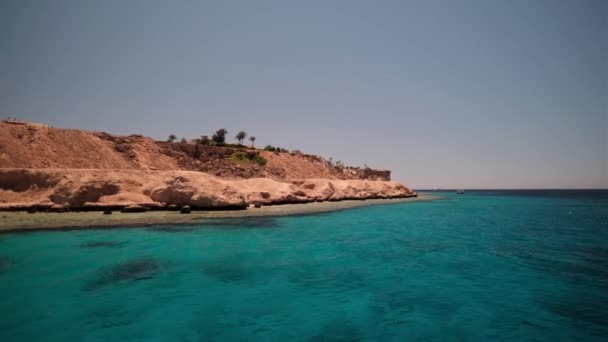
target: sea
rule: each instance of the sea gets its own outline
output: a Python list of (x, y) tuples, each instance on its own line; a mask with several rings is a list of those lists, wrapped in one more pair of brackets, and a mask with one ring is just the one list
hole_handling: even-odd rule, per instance
[(608, 341), (608, 191), (553, 190), (497, 191), (434, 192), (441, 200), (371, 206), (334, 212), (294, 216), (204, 220), (196, 224), (102, 229), (44, 231), (0, 234), (0, 341), (474, 341)]

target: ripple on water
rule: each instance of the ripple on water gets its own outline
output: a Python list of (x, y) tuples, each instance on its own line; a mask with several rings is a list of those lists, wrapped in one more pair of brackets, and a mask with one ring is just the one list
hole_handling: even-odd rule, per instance
[(8, 257), (4, 256), (0, 256), (0, 273), (2, 273), (7, 272), (10, 268), (12, 264), (11, 259)]
[(147, 228), (148, 231), (166, 233), (188, 233), (197, 230), (197, 228), (193, 226), (154, 226)]
[[(445, 242), (439, 242), (405, 236), (391, 235), (390, 239), (386, 239), (369, 242), (365, 241), (355, 243), (343, 244), (339, 246), (341, 252), (347, 254), (351, 254), (363, 261), (382, 265), (385, 264), (391, 264), (407, 262), (413, 262), (418, 258), (422, 258), (433, 253), (442, 253), (450, 248)], [(370, 245), (380, 245), (381, 247), (370, 248)]]
[(530, 267), (546, 273), (551, 276), (562, 277), (566, 279), (589, 278), (595, 278), (599, 281), (608, 277), (608, 257), (602, 254), (603, 249), (590, 249), (589, 251), (582, 249), (569, 255), (565, 253), (558, 253), (551, 251), (534, 251), (515, 248), (499, 251), (492, 251), (496, 255), (518, 259), (523, 261)]
[(96, 279), (90, 282), (85, 286), (85, 290), (94, 290), (99, 288), (124, 282), (143, 280), (154, 278), (160, 272), (160, 266), (157, 260), (153, 258), (140, 258), (121, 263), (108, 268), (102, 268), (97, 271)]
[(202, 272), (206, 275), (224, 283), (244, 282), (253, 278), (253, 273), (246, 264), (235, 262), (231, 262), (224, 260), (216, 260), (218, 261), (205, 262), (202, 266)]
[(589, 294), (577, 294), (546, 296), (539, 300), (543, 308), (552, 313), (560, 316), (572, 322), (581, 323), (588, 327), (594, 327), (602, 330), (604, 334), (608, 332), (608, 308), (604, 305), (606, 298), (601, 299)]
[(93, 310), (86, 313), (83, 318), (83, 323), (95, 329), (106, 329), (129, 325), (133, 323), (133, 319), (125, 312), (123, 307), (119, 305), (103, 305), (94, 308)]
[(575, 254), (579, 261), (588, 267), (594, 270), (593, 274), (601, 274), (604, 279), (608, 278), (608, 248), (594, 247), (589, 247), (587, 248), (582, 248), (575, 253)]
[(114, 241), (93, 241), (89, 242), (81, 243), (80, 247), (83, 248), (89, 248), (110, 247), (121, 247), (126, 242)]
[(360, 341), (365, 340), (359, 328), (351, 323), (349, 320), (343, 319), (336, 319), (324, 324), (316, 334), (308, 340), (317, 342), (332, 341)]
[(253, 229), (272, 228), (276, 228), (280, 226), (279, 222), (276, 218), (268, 217), (244, 217), (242, 218), (232, 218), (210, 219), (206, 219), (199, 222), (199, 226), (207, 227), (220, 228), (224, 229), (227, 228), (239, 229), (246, 228)]
[(343, 267), (326, 267), (315, 264), (304, 264), (289, 270), (287, 276), (290, 283), (307, 289), (318, 290), (333, 288), (343, 291), (355, 290), (359, 288), (365, 287), (369, 279), (369, 275), (357, 268)]
[(449, 315), (458, 311), (461, 305), (450, 298), (433, 295), (433, 292), (424, 288), (408, 287), (410, 288), (394, 287), (388, 287), (375, 292), (371, 298), (369, 304), (370, 311), (375, 322), (378, 326), (387, 329), (402, 327), (412, 322), (407, 322), (418, 313), (424, 313), (436, 317), (449, 317)]

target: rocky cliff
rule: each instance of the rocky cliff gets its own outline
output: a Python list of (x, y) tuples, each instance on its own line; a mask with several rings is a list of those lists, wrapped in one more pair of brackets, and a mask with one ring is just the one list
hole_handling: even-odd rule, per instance
[(333, 165), (321, 157), (294, 152), (274, 152), (243, 148), (210, 146), (191, 143), (174, 143), (162, 142), (138, 135), (116, 136), (100, 132), (52, 128), (44, 125), (16, 122), (0, 122), (0, 209), (8, 210), (37, 209), (54, 209), (90, 210), (106, 208), (118, 208), (138, 204), (151, 209), (167, 209), (188, 205), (196, 209), (238, 209), (253, 205), (261, 205), (354, 199), (409, 197), (416, 194), (399, 183), (390, 181), (390, 171), (352, 168)]

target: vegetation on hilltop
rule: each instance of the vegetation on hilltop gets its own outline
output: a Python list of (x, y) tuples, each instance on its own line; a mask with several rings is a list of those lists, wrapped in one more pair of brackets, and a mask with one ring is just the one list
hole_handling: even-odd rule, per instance
[[(190, 152), (192, 157), (199, 159), (203, 154), (199, 145), (232, 148), (239, 149), (235, 152), (230, 151), (223, 157), (227, 160), (243, 164), (256, 164), (262, 166), (266, 164), (267, 160), (258, 153), (245, 151), (248, 149), (256, 150), (254, 144), (256, 140), (256, 136), (248, 136), (252, 146), (245, 146), (243, 144), (248, 135), (245, 131), (239, 131), (234, 138), (238, 143), (229, 143), (225, 141), (229, 130), (220, 127), (211, 137), (203, 135), (198, 139), (193, 139), (194, 149)], [(266, 145), (263, 150), (277, 153), (287, 153), (304, 157), (314, 162), (320, 162), (340, 173), (349, 172), (354, 174), (361, 172), (369, 173), (371, 170), (366, 164), (364, 168), (346, 166), (340, 161), (333, 161), (333, 158), (325, 159), (319, 156), (303, 153), (299, 150), (295, 149), (290, 151), (284, 148), (270, 145)], [(166, 141), (172, 143), (178, 138), (172, 133)], [(181, 143), (187, 143), (185, 139), (181, 138)]]
[(244, 151), (238, 151), (234, 153), (227, 159), (237, 162), (252, 163), (253, 163), (257, 164), (261, 166), (265, 165), (268, 161), (257, 153), (253, 153)]
[(243, 141), (247, 136), (246, 132), (242, 131), (240, 131), (235, 137), (235, 138), (242, 146)]
[(288, 152), (288, 150), (280, 147), (275, 147), (271, 145), (268, 145), (264, 147), (264, 150), (274, 152)]
[(222, 128), (218, 130), (217, 130), (215, 134), (212, 136), (212, 140), (213, 140), (215, 144), (221, 146), (225, 144), (226, 136), (228, 133), (228, 131), (226, 129)]

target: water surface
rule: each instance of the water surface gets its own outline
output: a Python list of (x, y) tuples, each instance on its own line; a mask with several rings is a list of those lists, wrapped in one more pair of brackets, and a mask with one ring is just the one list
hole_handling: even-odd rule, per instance
[(214, 220), (191, 226), (167, 226), (123, 229), (59, 231), (0, 235), (0, 341), (99, 341), (118, 340), (173, 341), (313, 340), (320, 341), (487, 340), (547, 340), (566, 341), (604, 340), (608, 335), (608, 192), (468, 192), (464, 195), (446, 194), (445, 200), (376, 206), (315, 215)]

